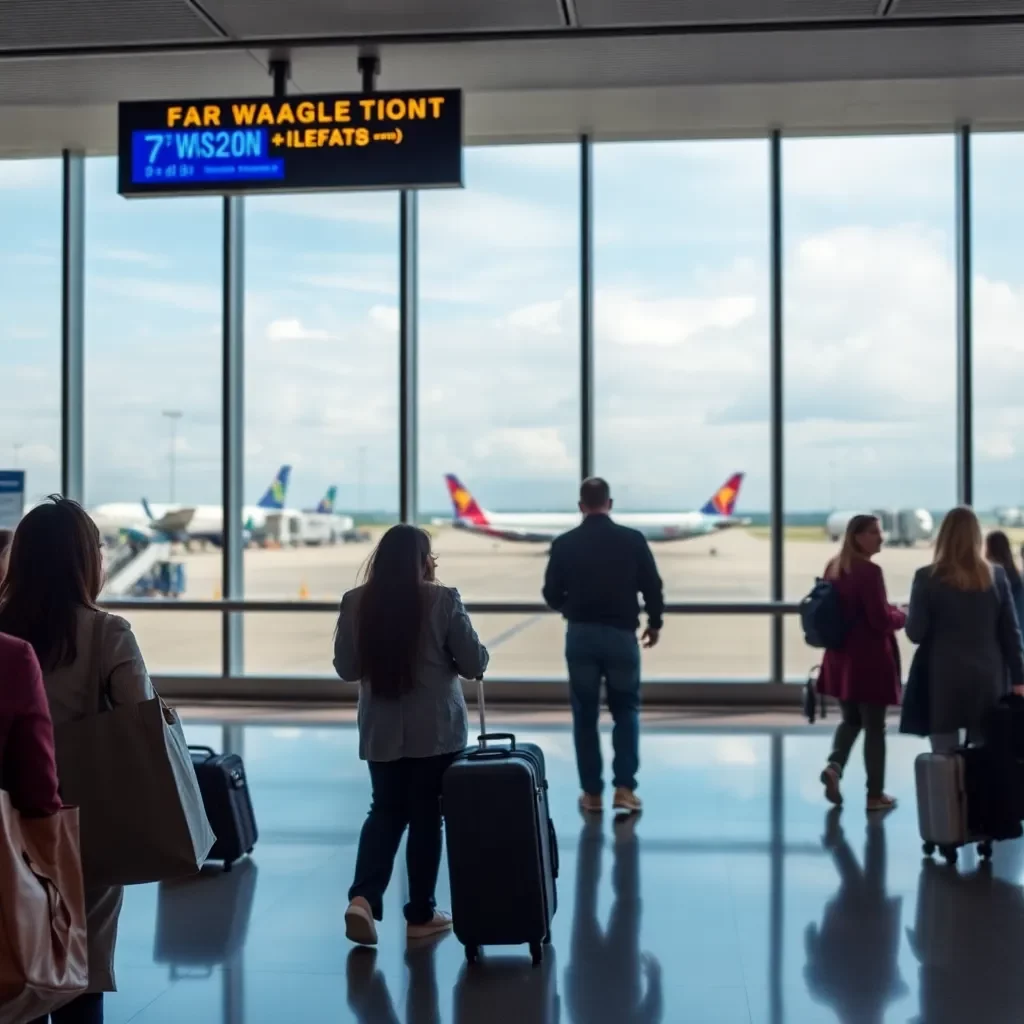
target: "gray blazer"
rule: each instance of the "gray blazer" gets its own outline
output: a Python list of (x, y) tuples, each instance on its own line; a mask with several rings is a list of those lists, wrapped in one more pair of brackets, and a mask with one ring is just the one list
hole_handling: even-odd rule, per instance
[[(139, 703), (153, 698), (155, 693), (142, 655), (129, 623), (117, 615), (81, 607), (77, 613), (76, 656), (73, 662), (44, 673), (44, 684), (54, 726), (99, 713), (102, 690), (114, 705)], [(124, 893), (123, 886), (89, 887), (85, 891), (90, 992), (115, 991), (114, 957), (118, 920)]]
[(419, 758), (461, 751), (467, 744), (468, 726), (466, 705), (459, 677), (475, 678), (483, 675), (489, 660), (488, 652), (478, 638), (457, 590), (437, 584), (431, 588), (432, 601), (420, 656), (417, 684), (411, 691), (395, 699), (375, 698), (367, 682), (360, 679), (356, 642), (356, 619), (363, 588), (359, 587), (343, 595), (335, 640), (334, 666), (341, 680), (360, 682), (358, 717), (360, 759), (372, 761), (392, 761), (401, 758)]
[(916, 644), (929, 643), (928, 668), (931, 726), (931, 734), (948, 733), (961, 729), (979, 730), (986, 713), (1007, 690), (1007, 680), (1011, 686), (1024, 685), (1024, 657), (1020, 630), (1007, 577), (1002, 567), (993, 567), (993, 585), (984, 591), (960, 591), (933, 577), (933, 566), (926, 566), (915, 573), (905, 630), (909, 639)]

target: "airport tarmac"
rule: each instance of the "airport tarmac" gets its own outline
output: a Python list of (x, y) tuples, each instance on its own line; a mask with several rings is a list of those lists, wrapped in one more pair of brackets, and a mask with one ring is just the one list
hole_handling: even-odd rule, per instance
[[(645, 679), (767, 679), (770, 661), (770, 619), (764, 615), (669, 615), (659, 647), (644, 654)], [(653, 548), (669, 600), (757, 601), (769, 599), (770, 546), (767, 538), (737, 529), (706, 539), (658, 544)], [(466, 601), (539, 601), (547, 553), (546, 546), (497, 542), (445, 528), (432, 528), (440, 581), (458, 587)], [(335, 600), (354, 584), (372, 547), (368, 543), (328, 547), (273, 550), (253, 549), (245, 552), (245, 594), (253, 598)], [(333, 616), (328, 613), (249, 613), (244, 616), (244, 666), (251, 675), (331, 675)], [(152, 672), (220, 674), (221, 614), (139, 610), (128, 613)], [(474, 615), (475, 626), (492, 653), (491, 676), (520, 678), (564, 676), (561, 620), (553, 614)], [(795, 601), (803, 596), (836, 547), (823, 539), (788, 539), (785, 547), (786, 597)], [(906, 602), (915, 569), (931, 560), (930, 547), (884, 550), (877, 559), (885, 571), (890, 600)], [(220, 552), (182, 554), (187, 573), (187, 597), (196, 601), (220, 596)], [(786, 677), (802, 678), (821, 654), (805, 646), (797, 618), (787, 617), (785, 661)], [(900, 640), (907, 666), (912, 648)]]

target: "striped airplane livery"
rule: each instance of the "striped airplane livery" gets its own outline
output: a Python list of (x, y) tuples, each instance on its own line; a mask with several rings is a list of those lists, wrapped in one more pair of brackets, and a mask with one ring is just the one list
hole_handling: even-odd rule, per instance
[[(521, 542), (546, 543), (578, 525), (581, 515), (577, 512), (504, 513), (491, 512), (483, 508), (464, 484), (453, 474), (447, 474), (446, 481), (453, 508), (453, 527), (497, 539)], [(639, 530), (649, 541), (682, 540), (709, 535), (734, 525), (747, 525), (749, 521), (736, 518), (734, 514), (744, 475), (736, 472), (719, 487), (699, 511), (636, 513), (613, 514), (617, 523)]]

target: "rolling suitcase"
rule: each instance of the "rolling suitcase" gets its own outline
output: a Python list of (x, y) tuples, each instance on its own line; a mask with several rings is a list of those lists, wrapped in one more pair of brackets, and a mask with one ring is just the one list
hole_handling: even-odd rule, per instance
[(534, 965), (541, 963), (557, 904), (556, 883), (558, 868), (557, 841), (549, 813), (544, 756), (538, 745), (517, 742), (513, 734), (487, 734), (482, 679), (477, 681), (480, 716), (479, 746), (469, 748), (454, 761), (445, 774), (442, 787), (442, 806), (445, 820), (454, 930), (471, 964), (478, 959), (481, 945), (528, 943)]
[(956, 863), (958, 850), (969, 843), (978, 842), (978, 853), (986, 859), (992, 856), (992, 846), (989, 837), (973, 833), (969, 815), (967, 778), (968, 758), (973, 762), (980, 751), (969, 748), (947, 753), (922, 753), (915, 759), (915, 774), (919, 827), (925, 855), (930, 856), (938, 849), (950, 864)]
[(247, 854), (251, 854), (258, 837), (258, 833), (243, 763), (240, 756), (233, 754), (216, 754), (211, 747), (191, 746), (189, 748), (208, 819), (216, 837), (216, 841), (207, 859), (223, 861), (225, 871), (230, 870), (233, 863)]

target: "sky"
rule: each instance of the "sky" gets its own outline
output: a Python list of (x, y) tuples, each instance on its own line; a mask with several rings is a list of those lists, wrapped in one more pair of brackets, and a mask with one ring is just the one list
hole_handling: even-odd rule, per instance
[[(938, 136), (788, 139), (783, 144), (786, 506), (793, 511), (855, 506), (947, 506), (955, 500), (956, 359), (954, 139)], [(594, 155), (596, 469), (611, 480), (620, 508), (697, 508), (736, 469), (747, 473), (739, 510), (769, 507), (768, 143), (758, 140), (596, 144)], [(465, 190), (421, 192), (419, 236), (420, 508), (445, 510), (444, 472), (457, 472), (484, 506), (499, 509), (571, 508), (579, 469), (579, 153), (573, 144), (467, 149)], [(310, 508), (333, 483), (345, 510), (397, 509), (398, 199), (395, 193), (252, 197), (245, 201), (245, 500), (256, 501), (282, 462), (294, 465), (290, 504)], [(86, 502), (169, 498), (173, 426), (178, 501), (220, 501), (221, 202), (215, 198), (125, 200), (116, 195), (116, 160), (90, 157), (86, 173)], [(59, 488), (60, 168), (57, 160), (0, 162), (0, 368), (11, 385), (0, 411), (0, 468), (26, 468), (29, 499)], [(1024, 202), (1018, 184), (1024, 135), (976, 135), (973, 140), (976, 497), (979, 508), (1024, 502), (1024, 262)]]

